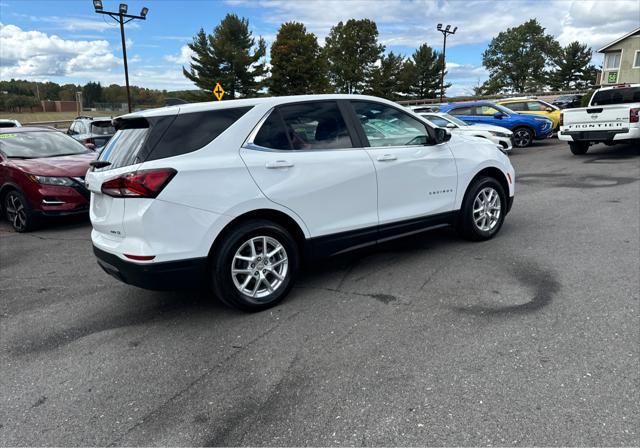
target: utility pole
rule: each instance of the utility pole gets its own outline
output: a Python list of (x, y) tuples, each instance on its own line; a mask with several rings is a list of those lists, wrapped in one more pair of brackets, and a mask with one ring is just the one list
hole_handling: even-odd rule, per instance
[(442, 64), (440, 86), (440, 102), (444, 101), (443, 100), (444, 92), (444, 78), (446, 63), (446, 42), (448, 34), (455, 34), (457, 27), (450, 31), (451, 25), (446, 25), (446, 28), (442, 29), (442, 25), (441, 23), (437, 25), (437, 30), (443, 33), (443, 43)]
[(104, 11), (103, 8), (102, 0), (93, 0), (94, 9), (96, 13), (108, 15), (117, 22), (119, 23), (120, 27), (122, 46), (125, 76), (126, 90), (127, 94), (128, 112), (132, 113), (132, 105), (128, 73), (128, 67), (126, 49), (124, 26), (127, 23), (135, 19), (145, 20), (149, 10), (147, 7), (143, 7), (139, 15), (137, 16), (127, 14), (128, 8), (128, 4), (120, 3), (118, 13), (114, 12)]

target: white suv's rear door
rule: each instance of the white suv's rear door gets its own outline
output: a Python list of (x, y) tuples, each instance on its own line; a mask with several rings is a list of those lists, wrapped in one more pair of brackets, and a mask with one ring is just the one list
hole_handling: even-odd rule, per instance
[(280, 106), (272, 111), (250, 137), (240, 153), (252, 176), (263, 193), (272, 201), (290, 209), (302, 218), (313, 238), (368, 227), (374, 235), (378, 223), (377, 208), (377, 190), (375, 170), (372, 162), (364, 149), (357, 147), (355, 136), (351, 135), (336, 101), (314, 101)]

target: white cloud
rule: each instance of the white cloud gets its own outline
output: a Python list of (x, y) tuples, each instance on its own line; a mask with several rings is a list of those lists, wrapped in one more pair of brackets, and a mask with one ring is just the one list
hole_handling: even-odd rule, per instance
[(165, 60), (176, 64), (184, 65), (189, 64), (194, 53), (187, 45), (183, 45), (180, 50), (180, 53), (176, 55), (172, 54), (163, 56)]
[(79, 70), (108, 70), (122, 63), (111, 51), (107, 40), (86, 41), (82, 40), (66, 40), (54, 35), (50, 35), (37, 31), (24, 31), (15, 25), (4, 25), (0, 23), (0, 73), (3, 79), (15, 77), (63, 76), (70, 75)]

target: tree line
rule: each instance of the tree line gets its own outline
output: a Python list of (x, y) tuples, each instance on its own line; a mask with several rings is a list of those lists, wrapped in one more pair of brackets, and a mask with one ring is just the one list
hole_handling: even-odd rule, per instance
[[(256, 40), (249, 29), (248, 20), (229, 13), (208, 35), (202, 28), (188, 46), (194, 52), (188, 68), (183, 67), (183, 74), (204, 92), (211, 92), (218, 81), (226, 91), (225, 99), (266, 95), (288, 95), (322, 93), (358, 93), (374, 95), (392, 99), (434, 98), (440, 94), (439, 82), (442, 65), (442, 54), (427, 44), (422, 44), (409, 58), (392, 52), (385, 53), (385, 46), (378, 42), (379, 33), (375, 22), (365, 19), (340, 22), (331, 28), (322, 47), (314, 33), (308, 32), (303, 23), (287, 22), (282, 24), (270, 49), (270, 69), (266, 63), (266, 43), (261, 37)], [(544, 90), (583, 89), (595, 83), (595, 67), (590, 64), (592, 54), (587, 45), (576, 41), (563, 48), (554, 37), (548, 34), (535, 18), (500, 33), (491, 42), (483, 55), (483, 65), (489, 73), (489, 79), (474, 89), (477, 96), (501, 93), (526, 93)], [(444, 94), (451, 83), (444, 86)]]

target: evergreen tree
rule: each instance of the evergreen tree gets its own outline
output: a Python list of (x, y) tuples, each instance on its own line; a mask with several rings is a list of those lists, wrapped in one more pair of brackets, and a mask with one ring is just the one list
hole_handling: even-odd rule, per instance
[(358, 93), (366, 90), (370, 84), (375, 62), (379, 60), (384, 50), (384, 46), (378, 43), (378, 31), (375, 22), (368, 19), (357, 20), (351, 19), (344, 23), (340, 22), (330, 30), (325, 43), (325, 52), (329, 65), (328, 69), (330, 77), (337, 91), (345, 93)]
[(558, 53), (561, 47), (551, 35), (545, 34), (545, 30), (536, 19), (531, 19), (523, 24), (499, 33), (491, 42), (483, 54), (483, 65), (489, 72), (490, 78), (486, 84), (486, 91), (494, 90), (500, 86), (499, 90), (507, 90), (520, 93), (536, 91), (549, 84), (549, 75), (548, 64)]
[[(436, 98), (440, 92), (440, 80), (443, 60), (441, 54), (425, 43), (420, 46), (413, 54), (406, 68), (406, 73), (408, 88), (408, 93), (412, 96), (419, 99), (428, 98)], [(444, 84), (444, 91), (451, 86), (451, 84)]]
[(102, 87), (100, 83), (90, 82), (82, 87), (82, 92), (83, 96), (84, 106), (89, 107), (94, 107), (95, 103), (102, 102)]
[(403, 57), (390, 52), (388, 55), (382, 57), (380, 61), (380, 65), (373, 69), (371, 79), (371, 83), (367, 92), (372, 95), (394, 100), (403, 97), (403, 93), (407, 90), (404, 83), (403, 74), (405, 66), (405, 61)]
[(271, 75), (268, 83), (270, 93), (277, 95), (288, 95), (322, 93), (328, 91), (327, 66), (325, 57), (315, 35), (308, 32), (302, 23), (294, 22), (288, 22), (281, 25), (275, 40), (270, 49)]
[(212, 34), (207, 35), (202, 28), (188, 46), (194, 53), (189, 70), (183, 68), (184, 75), (202, 89), (206, 91), (212, 91), (218, 81), (225, 91), (225, 99), (232, 99), (237, 96), (244, 97), (255, 96), (262, 85), (267, 71), (264, 63), (258, 63), (266, 55), (266, 42), (261, 38), (256, 42), (249, 30), (249, 24), (247, 19), (241, 18), (234, 14), (228, 14), (214, 30)]
[(553, 61), (557, 68), (552, 72), (550, 80), (551, 85), (556, 89), (582, 89), (594, 83), (596, 78), (592, 78), (592, 73), (596, 68), (590, 64), (592, 56), (592, 52), (586, 44), (580, 44), (577, 40), (560, 49)]

